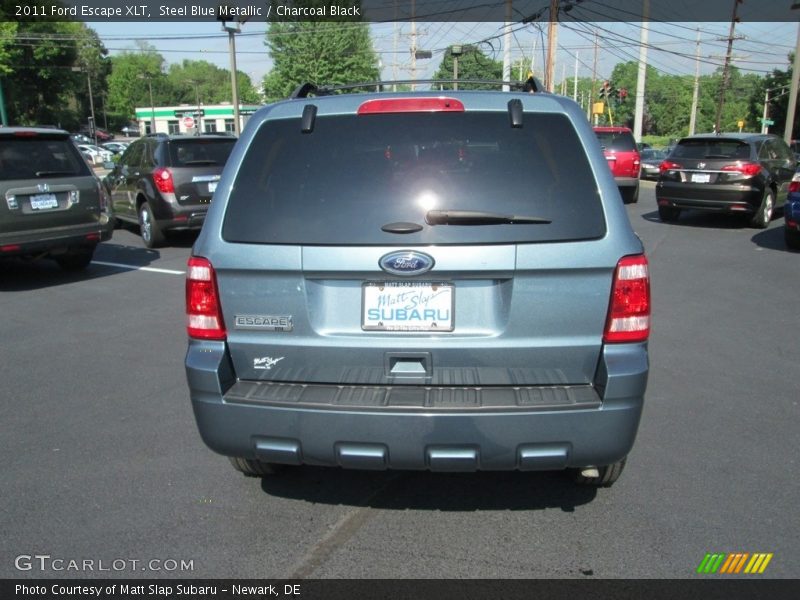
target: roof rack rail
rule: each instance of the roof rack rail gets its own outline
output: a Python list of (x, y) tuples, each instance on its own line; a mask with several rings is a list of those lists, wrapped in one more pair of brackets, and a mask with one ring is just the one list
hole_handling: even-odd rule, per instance
[(532, 76), (525, 81), (514, 81), (471, 79), (446, 79), (400, 80), (374, 81), (332, 86), (321, 86), (308, 82), (299, 85), (290, 95), (290, 99), (308, 98), (310, 95), (319, 96), (331, 95), (335, 92), (366, 88), (373, 88), (377, 91), (386, 91), (385, 87), (397, 85), (419, 85), (430, 84), (431, 86), (449, 84), (472, 84), (506, 86), (513, 90), (531, 93), (547, 93), (544, 87), (539, 79)]

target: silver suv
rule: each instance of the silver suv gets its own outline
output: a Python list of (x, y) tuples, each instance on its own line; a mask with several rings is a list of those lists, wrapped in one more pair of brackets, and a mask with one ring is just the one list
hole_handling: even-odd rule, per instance
[(203, 440), (247, 475), (267, 475), (278, 465), (320, 465), (362, 469), (424, 469), (442, 471), (570, 469), (580, 482), (609, 486), (620, 474), (637, 432), (647, 380), (650, 302), (648, 266), (596, 137), (579, 107), (568, 99), (543, 93), (457, 91), (326, 95), (318, 91), (316, 97), (299, 97), (265, 107), (254, 115), (225, 169), (187, 268), (188, 346), (186, 369), (195, 415)]

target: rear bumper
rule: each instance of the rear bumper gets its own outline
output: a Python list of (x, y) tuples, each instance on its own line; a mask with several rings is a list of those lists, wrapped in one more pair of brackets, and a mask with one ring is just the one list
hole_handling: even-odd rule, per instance
[(277, 386), (249, 382), (243, 387), (237, 383), (223, 342), (191, 341), (185, 362), (192, 403), (200, 434), (210, 448), (225, 455), (259, 459), (267, 462), (369, 469), (402, 469), (444, 471), (505, 470), (548, 470), (610, 464), (626, 456), (633, 446), (640, 419), (647, 379), (648, 365), (646, 344), (606, 346), (594, 385), (573, 394), (566, 387), (525, 396), (539, 398), (538, 402), (510, 404), (499, 399), (518, 394), (510, 388), (487, 389), (402, 387), (402, 394), (441, 398), (483, 394), (484, 400), (475, 406), (454, 408), (444, 403), (374, 401), (375, 397), (390, 398), (392, 389), (378, 386), (320, 386), (291, 385)]
[(204, 223), (209, 204), (201, 204), (181, 205), (176, 202), (171, 202), (165, 201), (153, 206), (154, 216), (159, 226), (163, 230), (193, 230), (200, 229)]
[(99, 222), (86, 225), (62, 227), (50, 229), (0, 234), (0, 257), (11, 256), (23, 256), (64, 251), (70, 248), (95, 245), (100, 242), (110, 240), (112, 236), (113, 226), (104, 214)]
[(619, 188), (629, 188), (638, 187), (639, 183), (639, 177), (615, 177), (615, 182)]
[(753, 186), (728, 185), (710, 186), (706, 184), (676, 184), (659, 182), (656, 187), (656, 197), (658, 205), (686, 209), (693, 209), (716, 212), (727, 212), (741, 214), (754, 213), (760, 206), (763, 196), (763, 190)]

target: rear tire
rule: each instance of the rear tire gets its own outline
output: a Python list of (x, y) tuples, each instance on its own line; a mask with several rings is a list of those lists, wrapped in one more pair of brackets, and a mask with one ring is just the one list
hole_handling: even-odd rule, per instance
[(607, 466), (599, 467), (599, 477), (586, 477), (582, 475), (580, 470), (575, 470), (575, 480), (577, 484), (582, 485), (598, 487), (609, 487), (618, 480), (624, 468), (627, 458), (623, 458), (622, 460)]
[(762, 229), (767, 228), (772, 219), (775, 207), (775, 193), (769, 188), (765, 193), (759, 208), (750, 220), (750, 225), (755, 228)]
[(622, 190), (622, 196), (624, 204), (630, 204), (638, 202), (639, 192), (639, 187), (638, 185), (632, 188), (626, 188)]
[(792, 231), (787, 228), (784, 229), (785, 237), (785, 243), (787, 247), (794, 250), (800, 250), (800, 232)]
[(140, 234), (146, 247), (151, 249), (159, 247), (163, 245), (165, 241), (164, 235), (157, 223), (150, 208), (148, 203), (144, 202), (139, 209), (139, 218)]
[(70, 249), (67, 253), (53, 257), (56, 262), (63, 270), (70, 271), (76, 271), (84, 269), (89, 265), (93, 257), (95, 246), (83, 247)]
[(673, 207), (667, 206), (659, 206), (658, 211), (661, 222), (673, 222), (677, 221), (681, 213), (681, 209)]
[(249, 477), (262, 477), (276, 474), (281, 468), (277, 465), (256, 460), (238, 457), (229, 457), (232, 466), (238, 471)]

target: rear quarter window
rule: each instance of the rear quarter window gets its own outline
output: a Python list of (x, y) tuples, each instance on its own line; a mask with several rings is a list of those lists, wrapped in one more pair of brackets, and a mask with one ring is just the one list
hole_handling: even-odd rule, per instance
[[(262, 123), (238, 168), (223, 221), (223, 238), (229, 242), (316, 245), (368, 245), (502, 243), (579, 240), (603, 237), (606, 227), (597, 184), (577, 132), (566, 117), (556, 114), (525, 113), (523, 128), (511, 128), (507, 112), (431, 113), (325, 116), (317, 117), (313, 133), (301, 133), (300, 119), (270, 120)], [(427, 225), (424, 218), (428, 210), (474, 210), (551, 219), (549, 225)], [(410, 222), (423, 226), (420, 232), (400, 235), (384, 232), (380, 227), (395, 222)]]

